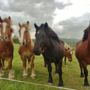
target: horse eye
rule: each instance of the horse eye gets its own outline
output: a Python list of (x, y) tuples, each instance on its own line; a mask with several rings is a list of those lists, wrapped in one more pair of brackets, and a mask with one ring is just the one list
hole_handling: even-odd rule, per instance
[(8, 24), (7, 27), (8, 28), (9, 28)]
[(28, 31), (29, 30), (24, 31), (27, 33)]
[(38, 30), (37, 34), (41, 33), (39, 32)]

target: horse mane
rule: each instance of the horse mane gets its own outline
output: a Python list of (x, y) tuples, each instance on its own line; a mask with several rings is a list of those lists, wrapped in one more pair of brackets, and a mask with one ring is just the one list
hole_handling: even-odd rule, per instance
[(48, 26), (49, 27), (45, 27), (46, 34), (47, 34), (49, 38), (54, 40), (60, 43), (61, 42), (62, 42), (54, 31)]
[(82, 40), (83, 41), (87, 40), (88, 36), (88, 32), (90, 32), (90, 25), (84, 30), (84, 34)]

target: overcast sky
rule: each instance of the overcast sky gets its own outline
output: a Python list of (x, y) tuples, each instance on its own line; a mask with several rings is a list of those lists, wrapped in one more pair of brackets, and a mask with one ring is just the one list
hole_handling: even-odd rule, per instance
[(33, 24), (36, 23), (39, 25), (42, 23), (48, 22), (49, 26), (57, 33), (60, 38), (82, 38), (83, 33), (84, 29), (88, 27), (90, 19), (90, 0), (0, 0), (0, 16), (3, 18), (7, 16), (11, 16), (13, 23), (14, 32), (17, 36), (18, 28), (18, 23), (21, 22), (21, 23), (27, 21), (27, 19), (30, 23), (32, 27), (31, 33), (32, 39), (34, 36), (34, 32), (35, 32)]

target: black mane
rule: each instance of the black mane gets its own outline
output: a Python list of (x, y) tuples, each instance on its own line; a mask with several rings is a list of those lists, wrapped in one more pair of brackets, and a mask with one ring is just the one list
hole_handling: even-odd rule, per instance
[(88, 32), (90, 32), (90, 25), (84, 30), (84, 34), (82, 40), (83, 41), (87, 40), (88, 36)]
[(55, 40), (60, 43), (61, 41), (55, 32), (48, 26), (46, 26), (43, 24), (42, 27), (44, 25), (45, 27), (45, 31), (48, 37), (51, 39)]

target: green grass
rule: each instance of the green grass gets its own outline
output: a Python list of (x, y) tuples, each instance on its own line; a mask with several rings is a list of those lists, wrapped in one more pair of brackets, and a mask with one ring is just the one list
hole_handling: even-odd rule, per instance
[[(18, 53), (18, 46), (16, 43), (14, 46), (14, 54), (13, 67), (15, 71), (15, 79), (18, 80), (26, 81), (40, 84), (48, 85), (47, 81), (48, 79), (48, 73), (47, 68), (44, 67), (44, 64), (42, 56), (36, 56), (35, 59), (35, 63), (36, 77), (33, 81), (33, 79), (31, 79), (30, 74), (27, 78), (23, 78), (22, 75), (22, 63)], [(63, 75), (64, 87), (68, 88), (72, 88), (78, 90), (90, 90), (90, 87), (84, 87), (83, 84), (83, 80), (84, 79), (80, 78), (80, 72), (78, 63), (74, 55), (73, 56), (73, 61), (71, 63), (67, 61), (67, 65), (64, 65), (63, 63)], [(39, 86), (27, 84), (16, 82), (8, 81), (4, 80), (0, 80), (0, 90), (57, 90), (59, 89), (49, 87), (41, 86)], [(54, 73), (55, 69), (54, 65), (52, 63), (53, 68), (53, 72), (52, 73), (53, 77), (53, 81), (54, 81), (53, 85), (57, 86), (58, 82), (58, 76)], [(90, 83), (90, 67), (88, 67), (89, 73), (89, 77), (88, 75), (89, 81)], [(7, 78), (6, 74), (4, 77)], [(62, 90), (64, 90), (63, 88)]]

